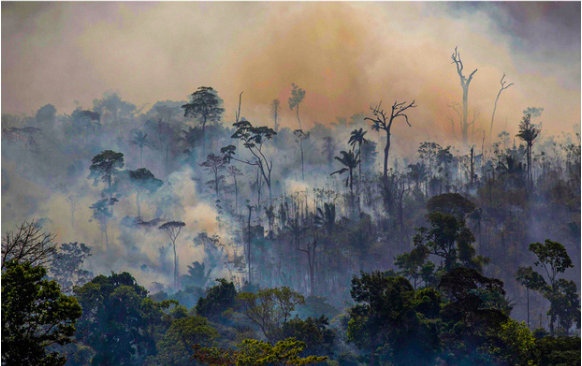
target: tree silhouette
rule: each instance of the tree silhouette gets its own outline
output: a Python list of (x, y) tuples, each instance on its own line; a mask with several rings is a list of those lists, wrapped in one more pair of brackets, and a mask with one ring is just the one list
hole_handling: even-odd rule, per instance
[(455, 46), (455, 52), (450, 56), (456, 66), (456, 69), (459, 76), (462, 89), (463, 93), (463, 112), (461, 124), (462, 139), (465, 144), (467, 142), (468, 134), (468, 128), (470, 124), (467, 122), (468, 114), (468, 97), (469, 87), (474, 75), (478, 69), (476, 69), (470, 74), (468, 78), (463, 74), (463, 64), (461, 58), (462, 57)]
[(203, 155), (205, 155), (205, 127), (208, 121), (215, 122), (219, 121), (224, 111), (222, 107), (222, 99), (218, 97), (217, 92), (211, 87), (200, 86), (198, 90), (191, 94), (191, 101), (181, 107), (184, 108), (184, 117), (188, 117), (199, 118), (202, 125), (203, 151)]
[(504, 73), (500, 81), (501, 86), (496, 98), (494, 107), (491, 120), (490, 133), (489, 140), (491, 144), (491, 142), (493, 125), (494, 121), (494, 118), (497, 106), (498, 101), (502, 91), (507, 89), (511, 86), (515, 84), (514, 83), (506, 84), (508, 83), (504, 80), (506, 75)]
[(310, 138), (310, 132), (305, 132), (302, 130), (295, 130), (294, 133), (299, 143), (301, 156), (301, 164), (302, 178), (303, 182), (305, 180), (304, 171), (304, 150), (303, 143)]
[(352, 150), (347, 151), (340, 151), (341, 157), (335, 157), (344, 167), (330, 174), (332, 175), (337, 174), (342, 175), (340, 174), (348, 173), (347, 178), (346, 176), (345, 186), (350, 188), (350, 195), (353, 201), (353, 173), (354, 169), (356, 169), (360, 162), (359, 157), (359, 153), (355, 154)]
[(394, 120), (399, 117), (404, 117), (408, 125), (411, 126), (408, 120), (408, 116), (404, 112), (411, 108), (416, 108), (414, 99), (410, 104), (406, 104), (406, 102), (399, 103), (395, 101), (391, 108), (390, 115), (387, 115), (385, 111), (381, 108), (382, 101), (375, 108), (371, 108), (374, 118), (366, 117), (365, 120), (371, 120), (373, 124), (372, 129), (378, 132), (382, 130), (386, 132), (386, 145), (384, 151), (384, 162), (383, 177), (386, 182), (388, 175), (388, 161), (390, 146), (391, 130)]
[(169, 221), (160, 226), (158, 229), (164, 231), (170, 239), (172, 243), (174, 254), (174, 285), (177, 290), (178, 287), (178, 268), (176, 248), (176, 241), (182, 229), (185, 225), (185, 223), (180, 221)]
[(131, 145), (137, 146), (140, 152), (140, 167), (143, 167), (143, 148), (147, 146), (148, 146), (148, 139), (147, 141), (148, 134), (140, 130), (132, 130), (132, 132), (130, 142)]
[[(348, 142), (354, 152), (357, 144), (358, 148), (358, 155), (362, 160), (361, 148), (363, 144), (367, 144), (369, 141), (364, 137), (367, 131), (363, 131), (363, 127), (359, 129), (355, 129), (351, 132), (349, 141)], [(361, 191), (362, 178), (361, 167), (361, 163), (358, 168), (359, 170), (359, 188)]]
[(280, 103), (279, 99), (275, 99), (271, 102), (270, 107), (271, 115), (273, 119), (274, 123), (273, 128), (275, 132), (278, 132), (279, 128), (279, 121)]
[(531, 168), (531, 151), (535, 140), (538, 136), (541, 131), (542, 130), (531, 123), (531, 115), (527, 114), (522, 119), (519, 126), (519, 132), (516, 136), (525, 142), (527, 146), (526, 155), (527, 153), (527, 172), (528, 182), (531, 188), (532, 183)]
[(141, 195), (145, 193), (154, 193), (162, 186), (163, 182), (159, 179), (155, 178), (154, 174), (146, 168), (142, 168), (129, 172), (130, 179), (136, 190), (137, 217), (141, 219), (140, 201)]
[(292, 96), (288, 99), (290, 110), (296, 109), (296, 114), (299, 125), (299, 130), (302, 130), (301, 119), (300, 121), (299, 112), (299, 107), (300, 103), (304, 100), (306, 93), (305, 91), (293, 83), (292, 84), (293, 89), (292, 92)]

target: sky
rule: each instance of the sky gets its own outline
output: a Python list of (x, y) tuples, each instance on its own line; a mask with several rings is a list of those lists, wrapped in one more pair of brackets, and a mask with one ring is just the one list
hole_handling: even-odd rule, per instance
[(110, 91), (139, 106), (152, 104), (160, 100), (184, 100), (200, 86), (213, 86), (224, 100), (227, 120), (233, 120), (239, 94), (243, 92), (242, 115), (254, 123), (266, 125), (271, 124), (268, 104), (275, 98), (281, 99), (283, 126), (296, 127), (295, 117), (288, 105), (292, 82), (307, 91), (306, 98), (300, 109), (303, 125), (311, 128), (316, 122), (327, 124), (360, 112), (370, 113), (369, 107), (382, 100), (384, 107), (397, 102), (416, 100), (417, 108), (409, 114), (412, 129), (401, 122), (393, 131), (401, 136), (451, 137), (451, 126), (446, 118), (456, 116), (448, 105), (462, 100), (462, 90), (450, 55), (457, 46), (467, 73), (478, 68), (469, 91), (469, 120), (476, 113), (476, 125), (488, 132), (494, 104), (502, 74), (514, 85), (501, 94), (496, 114), (494, 133), (505, 129), (515, 132), (524, 109), (531, 106), (545, 108), (541, 120), (545, 129), (553, 133), (570, 132), (580, 123), (581, 101), (580, 75), (581, 57), (580, 2), (448, 3), (398, 2), (388, 3), (370, 2), (314, 3), (269, 2), (169, 3), (64, 2), (60, 3), (2, 2), (2, 113), (25, 113), (31, 115), (44, 104), (53, 104), (60, 113), (71, 113), (76, 107), (91, 108), (93, 100)]

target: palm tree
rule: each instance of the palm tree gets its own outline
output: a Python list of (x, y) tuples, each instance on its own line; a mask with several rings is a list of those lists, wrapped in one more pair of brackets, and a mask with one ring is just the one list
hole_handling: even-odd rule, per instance
[[(362, 144), (367, 144), (368, 140), (364, 137), (367, 132), (368, 131), (363, 131), (363, 128), (358, 129), (354, 129), (351, 133), (350, 138), (348, 142), (354, 151), (355, 150), (355, 146), (358, 145), (358, 156), (361, 156), (361, 148)], [(359, 167), (358, 166), (359, 172), (359, 189), (361, 190), (362, 175), (361, 172), (361, 163)]]
[(336, 208), (335, 204), (331, 203), (324, 203), (324, 209), (317, 207), (317, 213), (314, 219), (314, 223), (318, 226), (325, 226), (328, 235), (331, 235), (335, 223), (336, 217)]
[(359, 153), (355, 154), (353, 150), (349, 150), (348, 152), (342, 151), (339, 153), (343, 156), (334, 158), (339, 161), (344, 167), (330, 174), (332, 175), (337, 174), (342, 174), (347, 172), (349, 173), (346, 178), (345, 185), (350, 188), (350, 193), (353, 200), (353, 170), (358, 166), (361, 161), (359, 159)]
[(140, 151), (140, 167), (143, 167), (143, 148), (148, 145), (148, 139), (147, 141), (148, 134), (140, 130), (132, 130), (132, 135), (130, 140), (130, 144), (138, 147)]
[(526, 149), (527, 157), (527, 174), (528, 182), (531, 186), (532, 177), (531, 176), (531, 152), (534, 140), (536, 139), (541, 131), (541, 128), (536, 127), (535, 125), (531, 123), (531, 114), (526, 114), (520, 123), (519, 128), (519, 132), (516, 136), (523, 140), (527, 145), (527, 151)]

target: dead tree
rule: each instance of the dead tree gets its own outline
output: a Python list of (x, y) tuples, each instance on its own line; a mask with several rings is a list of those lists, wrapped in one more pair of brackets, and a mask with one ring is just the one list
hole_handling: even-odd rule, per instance
[(463, 64), (461, 58), (462, 57), (455, 46), (455, 51), (452, 55), (451, 58), (456, 66), (457, 72), (459, 76), (463, 92), (463, 111), (461, 123), (462, 140), (466, 143), (468, 136), (468, 129), (469, 125), (467, 121), (468, 113), (468, 96), (469, 86), (472, 80), (474, 75), (477, 71), (477, 68), (470, 74), (468, 78), (463, 74)]
[(245, 92), (241, 92), (239, 95), (239, 100), (238, 111), (235, 112), (236, 123), (237, 122), (239, 122), (240, 118), (241, 110), (242, 94)]
[(373, 122), (372, 130), (378, 131), (382, 130), (386, 132), (386, 145), (384, 151), (384, 164), (383, 177), (386, 182), (388, 175), (388, 161), (390, 146), (391, 129), (394, 120), (398, 117), (404, 117), (407, 123), (411, 128), (411, 125), (408, 120), (408, 116), (404, 112), (411, 108), (416, 108), (414, 99), (410, 104), (406, 104), (406, 102), (398, 103), (396, 100), (391, 108), (390, 115), (387, 115), (385, 111), (381, 108), (382, 101), (375, 108), (371, 108), (374, 118), (366, 117), (365, 119)]
[(280, 103), (279, 99), (275, 99), (271, 102), (270, 106), (271, 114), (274, 121), (274, 125), (273, 128), (275, 132), (278, 132), (279, 126), (279, 119)]
[(315, 293), (315, 277), (314, 279), (315, 273), (315, 257), (318, 240), (317, 236), (313, 241), (312, 244), (308, 244), (307, 249), (298, 248), (299, 251), (306, 253), (308, 258), (308, 262), (310, 274), (310, 294), (312, 297)]
[(56, 246), (54, 242), (56, 235), (49, 233), (44, 233), (41, 226), (35, 221), (25, 222), (18, 226), (15, 231), (10, 231), (2, 235), (1, 246), (2, 251), (1, 268), (4, 271), (7, 261), (15, 261), (19, 263), (29, 262), (33, 266), (45, 266), (50, 263), (56, 251)]
[(492, 141), (492, 130), (494, 122), (494, 118), (496, 111), (498, 100), (503, 90), (507, 89), (511, 86), (515, 84), (514, 83), (506, 84), (508, 83), (504, 80), (506, 75), (504, 73), (500, 81), (501, 87), (498, 93), (496, 98), (494, 107), (491, 120), (490, 133), (490, 145)]

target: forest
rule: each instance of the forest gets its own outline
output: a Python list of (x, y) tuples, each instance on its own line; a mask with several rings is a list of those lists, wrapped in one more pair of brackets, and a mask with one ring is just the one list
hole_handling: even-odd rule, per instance
[[(67, 115), (48, 103), (31, 114), (2, 114), (2, 365), (580, 365), (580, 221), (581, 163), (580, 124), (558, 135), (545, 132), (543, 106), (525, 108), (520, 120), (503, 120), (494, 114), (513, 84), (503, 74), (490, 118), (479, 124), (468, 98), (471, 82), (480, 73), (463, 64), (460, 52), (454, 48), (450, 71), (460, 82), (462, 99), (447, 106), (451, 140), (427, 140), (409, 148), (411, 155), (398, 149), (396, 128), (414, 131), (416, 114), (424, 105), (412, 95), (386, 95), (370, 101), (371, 109), (327, 123), (308, 121), (302, 113), (310, 89), (292, 83), (287, 100), (272, 99), (262, 120), (245, 119), (245, 91), (240, 92), (237, 105), (225, 105), (219, 91), (209, 86), (197, 86), (181, 101), (159, 101), (152, 105), (136, 105), (112, 91)], [(226, 118), (225, 109), (234, 110), (233, 118)]]

